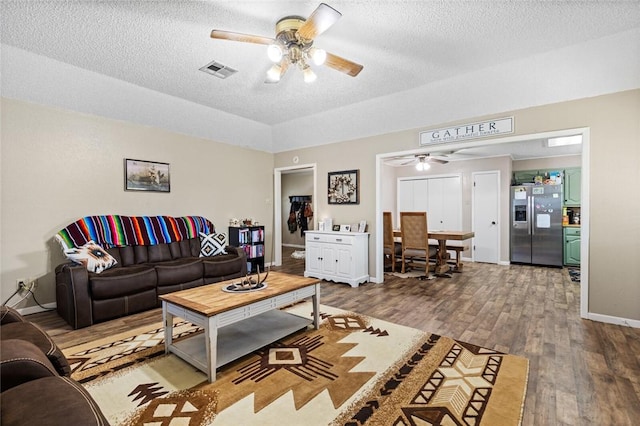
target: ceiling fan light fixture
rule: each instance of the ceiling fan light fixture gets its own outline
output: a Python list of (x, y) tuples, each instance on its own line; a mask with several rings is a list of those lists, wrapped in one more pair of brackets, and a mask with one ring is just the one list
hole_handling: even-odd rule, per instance
[(316, 48), (315, 47), (310, 50), (310, 54), (314, 64), (319, 66), (324, 64), (326, 60), (327, 56), (327, 54), (325, 50), (324, 49)]
[(415, 165), (417, 171), (425, 171), (430, 169), (430, 164), (429, 164), (426, 162), (424, 157), (420, 157), (418, 163), (416, 163), (416, 167)]
[(277, 82), (279, 81), (281, 77), (282, 69), (279, 64), (274, 64), (267, 72), (267, 77), (268, 81), (273, 82)]
[(270, 60), (275, 63), (279, 63), (281, 61), (283, 54), (281, 47), (276, 44), (270, 44), (267, 49), (267, 54)]
[(317, 77), (317, 76), (309, 66), (307, 65), (303, 70), (303, 74), (304, 82), (307, 83), (311, 83), (316, 81)]

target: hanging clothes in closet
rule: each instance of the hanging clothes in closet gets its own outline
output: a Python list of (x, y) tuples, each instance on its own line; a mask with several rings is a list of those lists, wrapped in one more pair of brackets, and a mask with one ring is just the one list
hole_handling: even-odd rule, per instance
[(301, 236), (304, 236), (304, 232), (308, 229), (308, 224), (313, 221), (313, 212), (311, 204), (311, 196), (291, 196), (289, 197), (291, 205), (289, 216), (287, 223), (289, 231), (293, 234), (300, 227)]

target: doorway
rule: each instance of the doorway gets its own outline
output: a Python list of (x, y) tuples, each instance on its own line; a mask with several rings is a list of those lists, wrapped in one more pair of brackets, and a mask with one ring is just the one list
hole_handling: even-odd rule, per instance
[(473, 241), (472, 252), (472, 260), (477, 262), (492, 263), (498, 264), (500, 249), (499, 239), (500, 207), (500, 171), (488, 171), (486, 172), (472, 172), (472, 179), (473, 183), (472, 190), (472, 229), (475, 234)]
[[(278, 168), (274, 168), (274, 213), (273, 236), (273, 245), (272, 262), (273, 266), (282, 266), (282, 260), (283, 231), (289, 232), (285, 225), (287, 220), (283, 220), (285, 212), (289, 214), (289, 210), (282, 207), (288, 205), (288, 196), (283, 201), (283, 175), (294, 179), (297, 174), (301, 176), (307, 174), (311, 174), (311, 191), (302, 191), (311, 193), (302, 195), (310, 195), (312, 200), (313, 211), (317, 212), (317, 199), (316, 195), (317, 189), (317, 170), (315, 162), (314, 164), (309, 164)], [(314, 223), (308, 224), (309, 229), (315, 229)], [(317, 215), (314, 215), (314, 222)]]
[[(540, 140), (555, 137), (582, 135), (581, 167), (582, 171), (581, 194), (581, 270), (581, 310), (580, 314), (582, 318), (589, 318), (589, 241), (590, 201), (589, 197), (590, 175), (590, 129), (585, 127), (534, 134), (513, 136), (504, 138), (446, 143), (446, 150), (455, 152), (464, 149), (480, 147), (499, 147), (499, 145), (520, 142), (533, 143)], [(390, 178), (383, 173), (386, 167), (384, 161), (408, 155), (436, 153), (443, 151), (443, 143), (432, 146), (427, 146), (407, 151), (389, 152), (376, 155), (376, 206), (375, 259), (383, 259), (382, 208), (389, 203), (382, 199), (383, 189), (383, 181)], [(375, 274), (371, 281), (380, 283), (384, 281), (383, 262), (377, 260)], [(508, 235), (508, 221), (503, 223), (498, 222), (500, 240), (504, 242)], [(505, 246), (501, 244), (503, 252)], [(504, 154), (510, 154), (506, 150)], [(504, 198), (501, 202), (504, 204)]]

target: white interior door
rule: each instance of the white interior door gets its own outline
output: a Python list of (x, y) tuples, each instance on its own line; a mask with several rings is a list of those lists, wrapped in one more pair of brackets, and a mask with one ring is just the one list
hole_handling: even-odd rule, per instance
[(423, 179), (404, 179), (398, 181), (398, 202), (397, 206), (398, 216), (395, 222), (399, 224), (399, 212), (422, 211), (427, 211), (428, 191), (427, 180)]
[(427, 179), (428, 183), (428, 206), (426, 210), (428, 214), (428, 228), (431, 230), (457, 230), (461, 229), (461, 221), (462, 199), (461, 178), (457, 176), (439, 177)]
[(499, 212), (500, 176), (499, 171), (490, 171), (488, 172), (478, 172), (472, 173), (473, 185), (473, 231), (475, 234), (473, 241), (473, 260), (479, 262), (494, 263), (498, 263), (499, 257)]

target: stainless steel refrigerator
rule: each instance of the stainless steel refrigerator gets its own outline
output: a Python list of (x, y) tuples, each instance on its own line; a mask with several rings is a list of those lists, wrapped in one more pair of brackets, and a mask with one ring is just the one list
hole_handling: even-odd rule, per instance
[(519, 185), (511, 187), (511, 239), (510, 252), (511, 262), (562, 267), (563, 261), (562, 208), (562, 185)]

